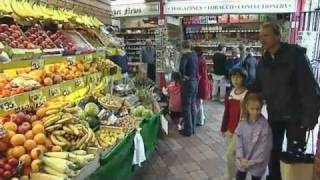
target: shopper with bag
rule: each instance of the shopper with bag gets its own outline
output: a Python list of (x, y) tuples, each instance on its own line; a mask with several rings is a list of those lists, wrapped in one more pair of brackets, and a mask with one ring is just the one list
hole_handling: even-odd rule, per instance
[(259, 95), (252, 93), (248, 93), (244, 99), (242, 106), (242, 114), (241, 119), (235, 132), (236, 138), (236, 162), (238, 170), (236, 176), (236, 180), (245, 180), (248, 172), (252, 176), (251, 180), (261, 180), (267, 168), (268, 163), (270, 156), (272, 145), (272, 133), (267, 120), (265, 118), (261, 113), (261, 111), (263, 104), (263, 99)]
[(197, 105), (197, 120), (196, 124), (200, 126), (204, 125), (204, 122), (205, 118), (203, 100), (208, 100), (210, 97), (210, 88), (211, 84), (209, 79), (208, 76), (206, 59), (204, 58), (202, 50), (200, 47), (195, 47), (194, 50), (196, 52), (198, 59), (198, 91), (196, 103)]
[(306, 142), (306, 131), (314, 128), (318, 121), (320, 105), (319, 87), (310, 68), (309, 63), (305, 55), (305, 50), (298, 46), (280, 42), (281, 36), (281, 31), (278, 25), (271, 23), (266, 23), (261, 26), (260, 39), (264, 53), (262, 59), (259, 63), (257, 69), (256, 80), (252, 89), (262, 94), (266, 102), (269, 122), (272, 129), (273, 137), (273, 146), (269, 166), (269, 180), (281, 180), (280, 161), (285, 131), (287, 133), (287, 153), (291, 159), (291, 163), (296, 163), (304, 157)]
[(225, 109), (222, 123), (221, 127), (221, 131), (226, 140), (227, 148), (226, 153), (227, 161), (227, 165), (225, 171), (225, 175), (227, 180), (233, 180), (235, 176), (236, 170), (236, 156), (235, 158), (236, 152), (235, 137), (234, 132), (238, 125), (240, 119), (241, 113), (241, 103), (247, 93), (247, 90), (245, 86), (246, 77), (246, 73), (242, 69), (236, 68), (231, 71), (231, 81), (233, 88), (230, 93), (226, 98), (225, 105)]
[(196, 53), (191, 50), (191, 42), (186, 40), (182, 42), (182, 54), (180, 62), (180, 66), (179, 70), (182, 77), (182, 100), (183, 112), (184, 128), (181, 132), (182, 135), (186, 136), (190, 136), (195, 133), (196, 119), (196, 100), (198, 85), (197, 74), (198, 66), (197, 57)]

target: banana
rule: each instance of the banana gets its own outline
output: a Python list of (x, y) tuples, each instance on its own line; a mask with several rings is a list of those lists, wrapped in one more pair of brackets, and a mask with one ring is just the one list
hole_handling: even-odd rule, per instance
[(67, 133), (70, 134), (74, 134), (73, 130), (66, 126), (63, 126), (63, 130)]
[(63, 136), (58, 135), (54, 136), (57, 137), (55, 138), (61, 142), (65, 143), (66, 145), (70, 145), (69, 141), (64, 138)]
[(67, 133), (65, 132), (67, 131), (61, 130), (56, 130), (51, 133), (55, 135), (60, 135), (61, 136)]
[(59, 113), (61, 111), (58, 109), (54, 109), (46, 111), (46, 115), (50, 115)]
[(87, 134), (81, 138), (76, 144), (75, 148), (77, 149), (78, 148), (84, 143), (87, 138), (88, 134)]
[(59, 124), (62, 124), (69, 121), (73, 120), (73, 118), (64, 118), (59, 120), (55, 123)]
[(50, 140), (51, 140), (53, 144), (61, 146), (66, 146), (67, 144), (58, 140), (55, 135), (51, 134), (50, 136)]
[(79, 135), (80, 133), (76, 126), (72, 125), (73, 124), (68, 124), (67, 127), (68, 127), (72, 130), (75, 135)]
[(51, 132), (57, 129), (60, 129), (62, 126), (62, 124), (54, 124), (56, 125), (52, 125), (50, 126), (45, 128), (46, 131)]
[(77, 107), (74, 107), (70, 108), (65, 108), (64, 111), (65, 112), (74, 114), (78, 112), (78, 108)]
[(47, 127), (54, 124), (62, 118), (59, 116), (57, 116), (44, 122), (44, 126)]

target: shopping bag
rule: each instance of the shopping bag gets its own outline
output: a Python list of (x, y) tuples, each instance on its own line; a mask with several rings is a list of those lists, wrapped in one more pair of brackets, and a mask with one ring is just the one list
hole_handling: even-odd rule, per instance
[(303, 157), (297, 158), (293, 157), (293, 156), (286, 152), (282, 152), (281, 154), (280, 167), (282, 180), (314, 180), (313, 176), (314, 172), (314, 162), (315, 158), (314, 153), (314, 149), (313, 132), (309, 130), (307, 138), (307, 143), (308, 141), (311, 133), (312, 145), (312, 153), (308, 154), (306, 153)]

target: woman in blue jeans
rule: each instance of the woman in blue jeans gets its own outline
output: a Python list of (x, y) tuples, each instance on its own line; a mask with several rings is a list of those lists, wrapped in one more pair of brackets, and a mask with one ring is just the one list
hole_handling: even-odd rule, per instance
[(185, 136), (190, 136), (195, 133), (196, 119), (196, 99), (198, 83), (197, 77), (198, 61), (196, 53), (191, 50), (191, 45), (190, 41), (183, 41), (182, 46), (182, 54), (180, 62), (180, 66), (179, 70), (181, 74), (183, 82), (182, 91), (182, 103), (184, 123), (184, 128), (181, 134)]

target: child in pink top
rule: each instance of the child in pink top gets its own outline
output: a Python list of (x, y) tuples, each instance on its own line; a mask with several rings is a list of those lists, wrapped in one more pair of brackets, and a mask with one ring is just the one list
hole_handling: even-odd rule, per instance
[(172, 80), (173, 80), (168, 86), (166, 90), (169, 97), (169, 107), (170, 115), (174, 123), (177, 124), (179, 130), (183, 129), (182, 128), (182, 124), (181, 126), (182, 120), (182, 113), (181, 115), (182, 109), (181, 90), (182, 87), (181, 82), (181, 78), (180, 73), (176, 72), (173, 72), (172, 75)]

